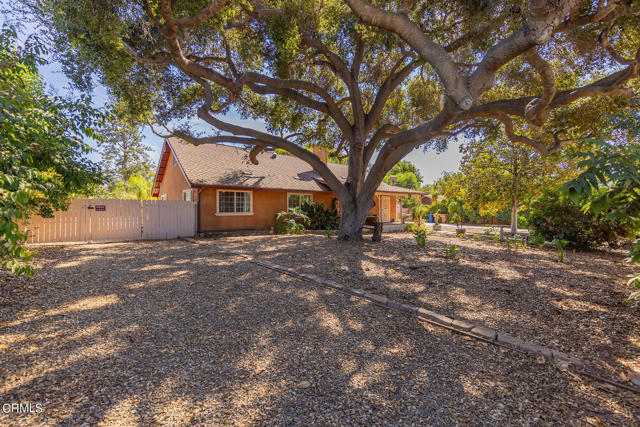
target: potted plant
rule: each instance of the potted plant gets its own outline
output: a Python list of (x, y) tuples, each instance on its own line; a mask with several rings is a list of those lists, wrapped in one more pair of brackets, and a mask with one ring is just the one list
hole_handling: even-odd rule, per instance
[(466, 231), (466, 229), (462, 228), (462, 219), (459, 213), (455, 212), (451, 217), (451, 221), (456, 224), (456, 234), (458, 235), (462, 234), (463, 236)]
[(439, 214), (436, 213), (436, 215), (434, 215), (434, 221), (435, 221), (432, 227), (432, 230), (435, 231), (439, 231), (441, 230), (441, 226), (439, 223)]

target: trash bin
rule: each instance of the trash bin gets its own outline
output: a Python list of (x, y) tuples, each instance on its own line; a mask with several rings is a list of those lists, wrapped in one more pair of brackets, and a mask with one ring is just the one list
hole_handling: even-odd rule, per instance
[(432, 214), (428, 214), (428, 222), (430, 223), (434, 223), (434, 215)]

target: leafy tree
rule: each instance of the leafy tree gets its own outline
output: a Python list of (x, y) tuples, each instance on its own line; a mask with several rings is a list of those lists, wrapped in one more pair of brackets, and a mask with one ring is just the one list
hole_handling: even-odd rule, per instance
[(0, 242), (0, 267), (7, 268), (15, 274), (32, 273), (29, 263), (30, 253), (24, 246), (27, 235), (23, 226), (32, 214), (51, 216), (53, 211), (67, 209), (66, 200), (71, 193), (98, 182), (97, 166), (83, 157), (91, 149), (82, 141), (82, 137), (95, 137), (93, 130), (98, 124), (101, 115), (88, 106), (89, 100), (84, 98), (76, 102), (72, 102), (45, 94), (44, 83), (38, 73), (37, 66), (44, 63), (42, 47), (33, 38), (23, 47), (18, 47), (15, 30), (4, 28), (0, 31)]
[(388, 172), (384, 179), (384, 182), (399, 186), (405, 188), (418, 190), (423, 182), (423, 178), (416, 166), (408, 161), (400, 161)]
[[(590, 134), (599, 134), (603, 113), (621, 109), (632, 92), (639, 75), (640, 5), (624, 0), (601, 2), (574, 0), (515, 2), (424, 1), (310, 0), (301, 2), (277, 0), (228, 1), (108, 0), (22, 0), (50, 30), (64, 68), (79, 87), (89, 87), (96, 76), (119, 98), (152, 120), (167, 124), (196, 115), (213, 128), (209, 135), (199, 135), (179, 124), (172, 133), (196, 144), (225, 142), (252, 145), (254, 154), (266, 148), (283, 148), (311, 165), (339, 198), (342, 209), (339, 239), (361, 238), (361, 230), (379, 184), (396, 163), (419, 146), (445, 148), (448, 138), (463, 133), (469, 138), (486, 139), (485, 130), (499, 122), (510, 140), (529, 146), (542, 154), (554, 153)], [(302, 147), (308, 143), (330, 147), (333, 155), (347, 158), (348, 176), (338, 178), (317, 156)], [(266, 132), (222, 120), (220, 115), (233, 109), (244, 117), (264, 120)]]
[(419, 206), (420, 206), (421, 202), (419, 198), (416, 196), (406, 196), (401, 198), (402, 206), (404, 208), (413, 208)]
[(436, 201), (439, 196), (443, 196), (447, 199), (452, 199), (456, 198), (463, 199), (465, 198), (465, 190), (463, 186), (464, 177), (461, 172), (444, 172), (440, 178), (432, 185), (431, 190), (432, 199)]
[[(581, 160), (578, 164), (584, 171), (575, 179), (566, 183), (562, 188), (572, 201), (585, 201), (584, 209), (600, 215), (606, 214), (609, 218), (624, 222), (635, 230), (636, 238), (640, 229), (640, 144), (637, 140), (640, 136), (640, 113), (636, 111), (617, 116), (612, 119), (632, 142), (619, 144), (600, 142), (598, 150), (575, 154)], [(640, 239), (637, 239), (630, 252), (630, 261), (635, 264), (640, 263)], [(640, 307), (640, 291), (634, 291), (629, 298), (629, 302)], [(640, 274), (630, 279), (629, 284), (635, 286), (640, 290)]]
[(109, 120), (105, 121), (105, 125), (100, 129), (101, 139), (98, 143), (98, 149), (102, 157), (100, 165), (111, 189), (117, 183), (126, 184), (132, 175), (147, 176), (152, 174), (153, 164), (148, 152), (151, 148), (142, 143), (142, 137), (139, 129), (140, 125), (132, 120), (123, 110), (125, 106), (121, 103), (116, 103)]
[(482, 141), (470, 141), (460, 146), (463, 156), (458, 177), (461, 184), (458, 189), (460, 198), (464, 200), (467, 206), (479, 206), (481, 215), (494, 215), (507, 209), (511, 209), (511, 233), (517, 233), (518, 221), (518, 212), (525, 202), (540, 194), (542, 190), (566, 181), (570, 168), (561, 168), (557, 156), (542, 156), (530, 147), (514, 144), (503, 137)]
[(129, 176), (126, 182), (124, 181), (119, 181), (115, 183), (112, 190), (107, 197), (111, 194), (114, 198), (123, 199), (127, 199), (146, 200), (151, 198), (151, 192), (153, 184), (152, 179), (147, 176), (138, 175), (137, 173)]

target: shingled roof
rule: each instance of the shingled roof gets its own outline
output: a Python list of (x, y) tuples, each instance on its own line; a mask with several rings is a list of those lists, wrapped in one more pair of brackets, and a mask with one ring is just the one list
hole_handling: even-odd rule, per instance
[[(164, 172), (169, 151), (173, 152), (189, 183), (193, 186), (208, 186), (271, 189), (299, 191), (331, 191), (324, 183), (322, 179), (306, 162), (293, 156), (264, 152), (257, 156), (259, 165), (250, 164), (247, 150), (240, 147), (216, 144), (192, 145), (178, 138), (173, 137), (166, 140), (154, 182), (153, 196), (157, 196)], [(382, 192), (412, 194), (422, 194), (418, 191), (382, 183), (377, 190)], [(328, 167), (342, 181), (346, 180), (348, 169), (346, 165), (328, 162)]]

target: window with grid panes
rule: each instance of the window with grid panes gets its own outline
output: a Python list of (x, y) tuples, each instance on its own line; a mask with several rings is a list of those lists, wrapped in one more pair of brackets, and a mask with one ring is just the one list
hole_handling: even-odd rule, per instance
[(297, 207), (302, 207), (306, 203), (311, 203), (311, 195), (307, 194), (288, 194), (287, 205), (288, 209), (294, 209)]
[(218, 191), (218, 213), (251, 213), (251, 192), (239, 191)]

